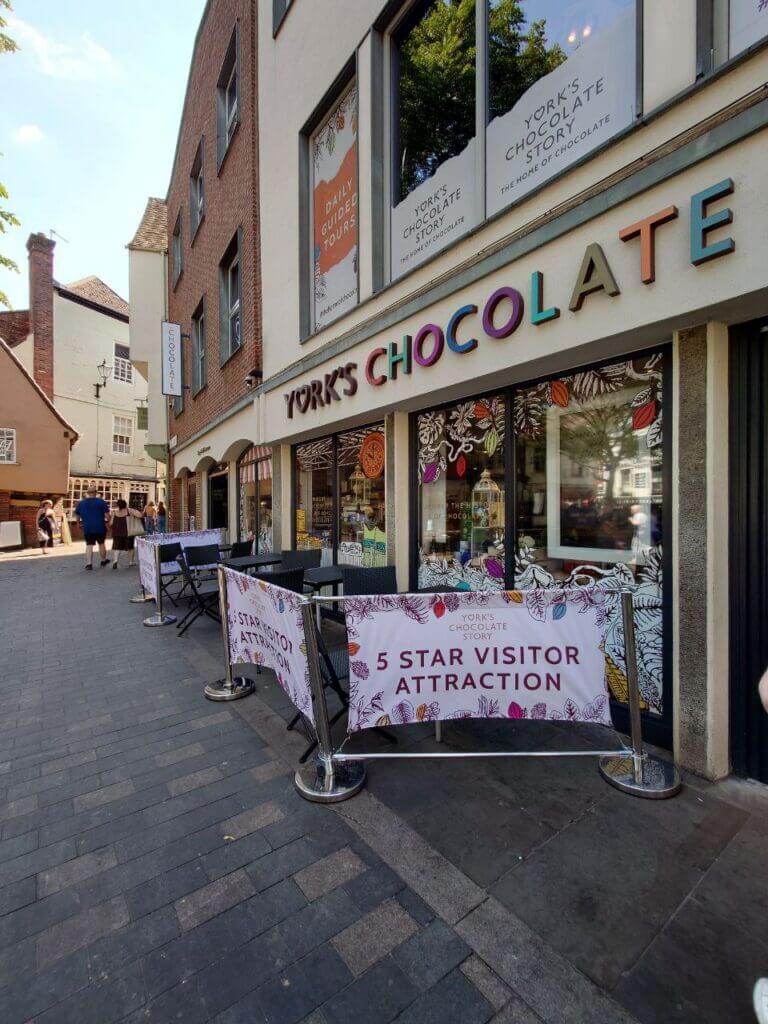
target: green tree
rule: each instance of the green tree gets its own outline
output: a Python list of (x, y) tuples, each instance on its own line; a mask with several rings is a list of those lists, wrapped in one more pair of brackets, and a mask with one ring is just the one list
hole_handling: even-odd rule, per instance
[[(475, 133), (475, 0), (434, 0), (417, 23), (410, 28), (399, 46), (399, 112), (400, 198), (431, 176), (444, 161), (461, 152)], [(489, 117), (493, 118), (509, 111), (530, 86), (565, 60), (566, 56), (558, 45), (548, 46), (544, 20), (527, 23), (520, 0), (491, 0), (489, 8)]]
[[(2, 16), (2, 10), (11, 11), (11, 0), (0, 0), (0, 54), (11, 53), (17, 51), (17, 44), (4, 30), (8, 21)], [(13, 213), (5, 208), (4, 204), (8, 197), (7, 188), (0, 181), (0, 234), (4, 234), (9, 227), (19, 226), (19, 220)], [(0, 253), (0, 266), (18, 273), (18, 266), (14, 261)], [(10, 303), (4, 291), (0, 290), (0, 306), (10, 307)]]

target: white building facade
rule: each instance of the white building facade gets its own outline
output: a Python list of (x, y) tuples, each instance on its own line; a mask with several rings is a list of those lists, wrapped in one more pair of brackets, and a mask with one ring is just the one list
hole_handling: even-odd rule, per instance
[[(330, 18), (324, 4), (294, 0), (259, 7), (258, 58), (263, 374), (254, 405), (254, 441), (272, 446), (274, 547), (319, 547), (324, 563), (395, 564), (401, 590), (443, 585), (485, 590), (583, 586), (634, 591), (646, 736), (673, 751), (678, 762), (714, 779), (733, 769), (768, 779), (766, 740), (754, 691), (768, 648), (744, 650), (740, 636), (754, 586), (748, 564), (767, 557), (758, 526), (736, 545), (729, 526), (763, 484), (740, 463), (764, 427), (745, 389), (762, 365), (768, 300), (764, 240), (768, 223), (762, 171), (768, 135), (768, 8), (754, 0), (619, 0), (564, 2), (342, 0)], [(608, 641), (609, 675), (617, 723), (625, 722), (626, 676), (618, 627)]]

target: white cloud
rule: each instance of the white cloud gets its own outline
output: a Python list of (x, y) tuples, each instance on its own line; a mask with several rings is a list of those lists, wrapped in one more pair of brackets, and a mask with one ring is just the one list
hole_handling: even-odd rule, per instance
[(94, 80), (112, 76), (118, 69), (110, 52), (94, 40), (88, 32), (83, 32), (74, 43), (64, 43), (42, 33), (38, 29), (21, 19), (12, 16), (8, 18), (9, 31), (19, 44), (22, 52), (30, 55), (42, 73), (51, 77), (73, 81)]
[(34, 124), (23, 124), (13, 134), (14, 140), (21, 143), (35, 143), (40, 142), (43, 138), (43, 133), (39, 126)]

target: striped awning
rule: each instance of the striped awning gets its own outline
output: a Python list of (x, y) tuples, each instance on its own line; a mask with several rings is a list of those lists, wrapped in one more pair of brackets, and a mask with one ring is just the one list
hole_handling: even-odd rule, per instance
[(253, 483), (256, 479), (265, 480), (272, 478), (272, 459), (270, 446), (252, 446), (244, 455), (240, 462), (239, 472), (241, 484)]

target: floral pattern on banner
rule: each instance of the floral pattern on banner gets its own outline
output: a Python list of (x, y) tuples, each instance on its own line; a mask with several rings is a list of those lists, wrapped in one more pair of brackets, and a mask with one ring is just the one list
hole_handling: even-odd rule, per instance
[(314, 722), (302, 611), (303, 602), (299, 594), (228, 569), (224, 569), (227, 590), (230, 664), (255, 664), (273, 669), (280, 686), (300, 713), (312, 723)]
[[(604, 632), (608, 621), (606, 596), (586, 587), (579, 592), (509, 591), (498, 593), (449, 593), (430, 596), (416, 594), (369, 596), (347, 599), (345, 607), (350, 662), (349, 733), (372, 727), (468, 718), (506, 718), (611, 724), (606, 684), (607, 662), (604, 653)], [(442, 700), (432, 695), (415, 699), (413, 695), (397, 700), (393, 674), (408, 675), (400, 668), (380, 665), (383, 654), (389, 659), (412, 636), (423, 654), (441, 658), (434, 664), (446, 664), (441, 633), (450, 638), (450, 628), (460, 626), (462, 614), (473, 609), (483, 609), (510, 634), (488, 647), (488, 651), (516, 643), (518, 634), (532, 643), (546, 636), (551, 651), (557, 644), (558, 634), (581, 638), (579, 651), (584, 662), (596, 669), (591, 675), (574, 671), (576, 683), (565, 697), (558, 690), (550, 700), (529, 700), (522, 694), (510, 700), (508, 694), (498, 689), (493, 693), (461, 698), (462, 707), (452, 707), (457, 699), (443, 695)], [(487, 652), (482, 659), (466, 640), (459, 655), (465, 668), (471, 665), (473, 656), (482, 668), (497, 664)], [(516, 623), (517, 610), (530, 621)], [(464, 638), (453, 637), (453, 644), (461, 644)], [(426, 628), (422, 641), (420, 628)]]
[[(140, 582), (146, 593), (151, 594), (156, 600), (155, 561), (154, 547), (159, 544), (181, 543), (182, 549), (189, 547), (224, 543), (224, 530), (217, 528), (212, 529), (147, 535), (136, 539), (136, 545)], [(179, 572), (178, 562), (164, 562), (161, 568), (163, 574), (174, 574)]]

